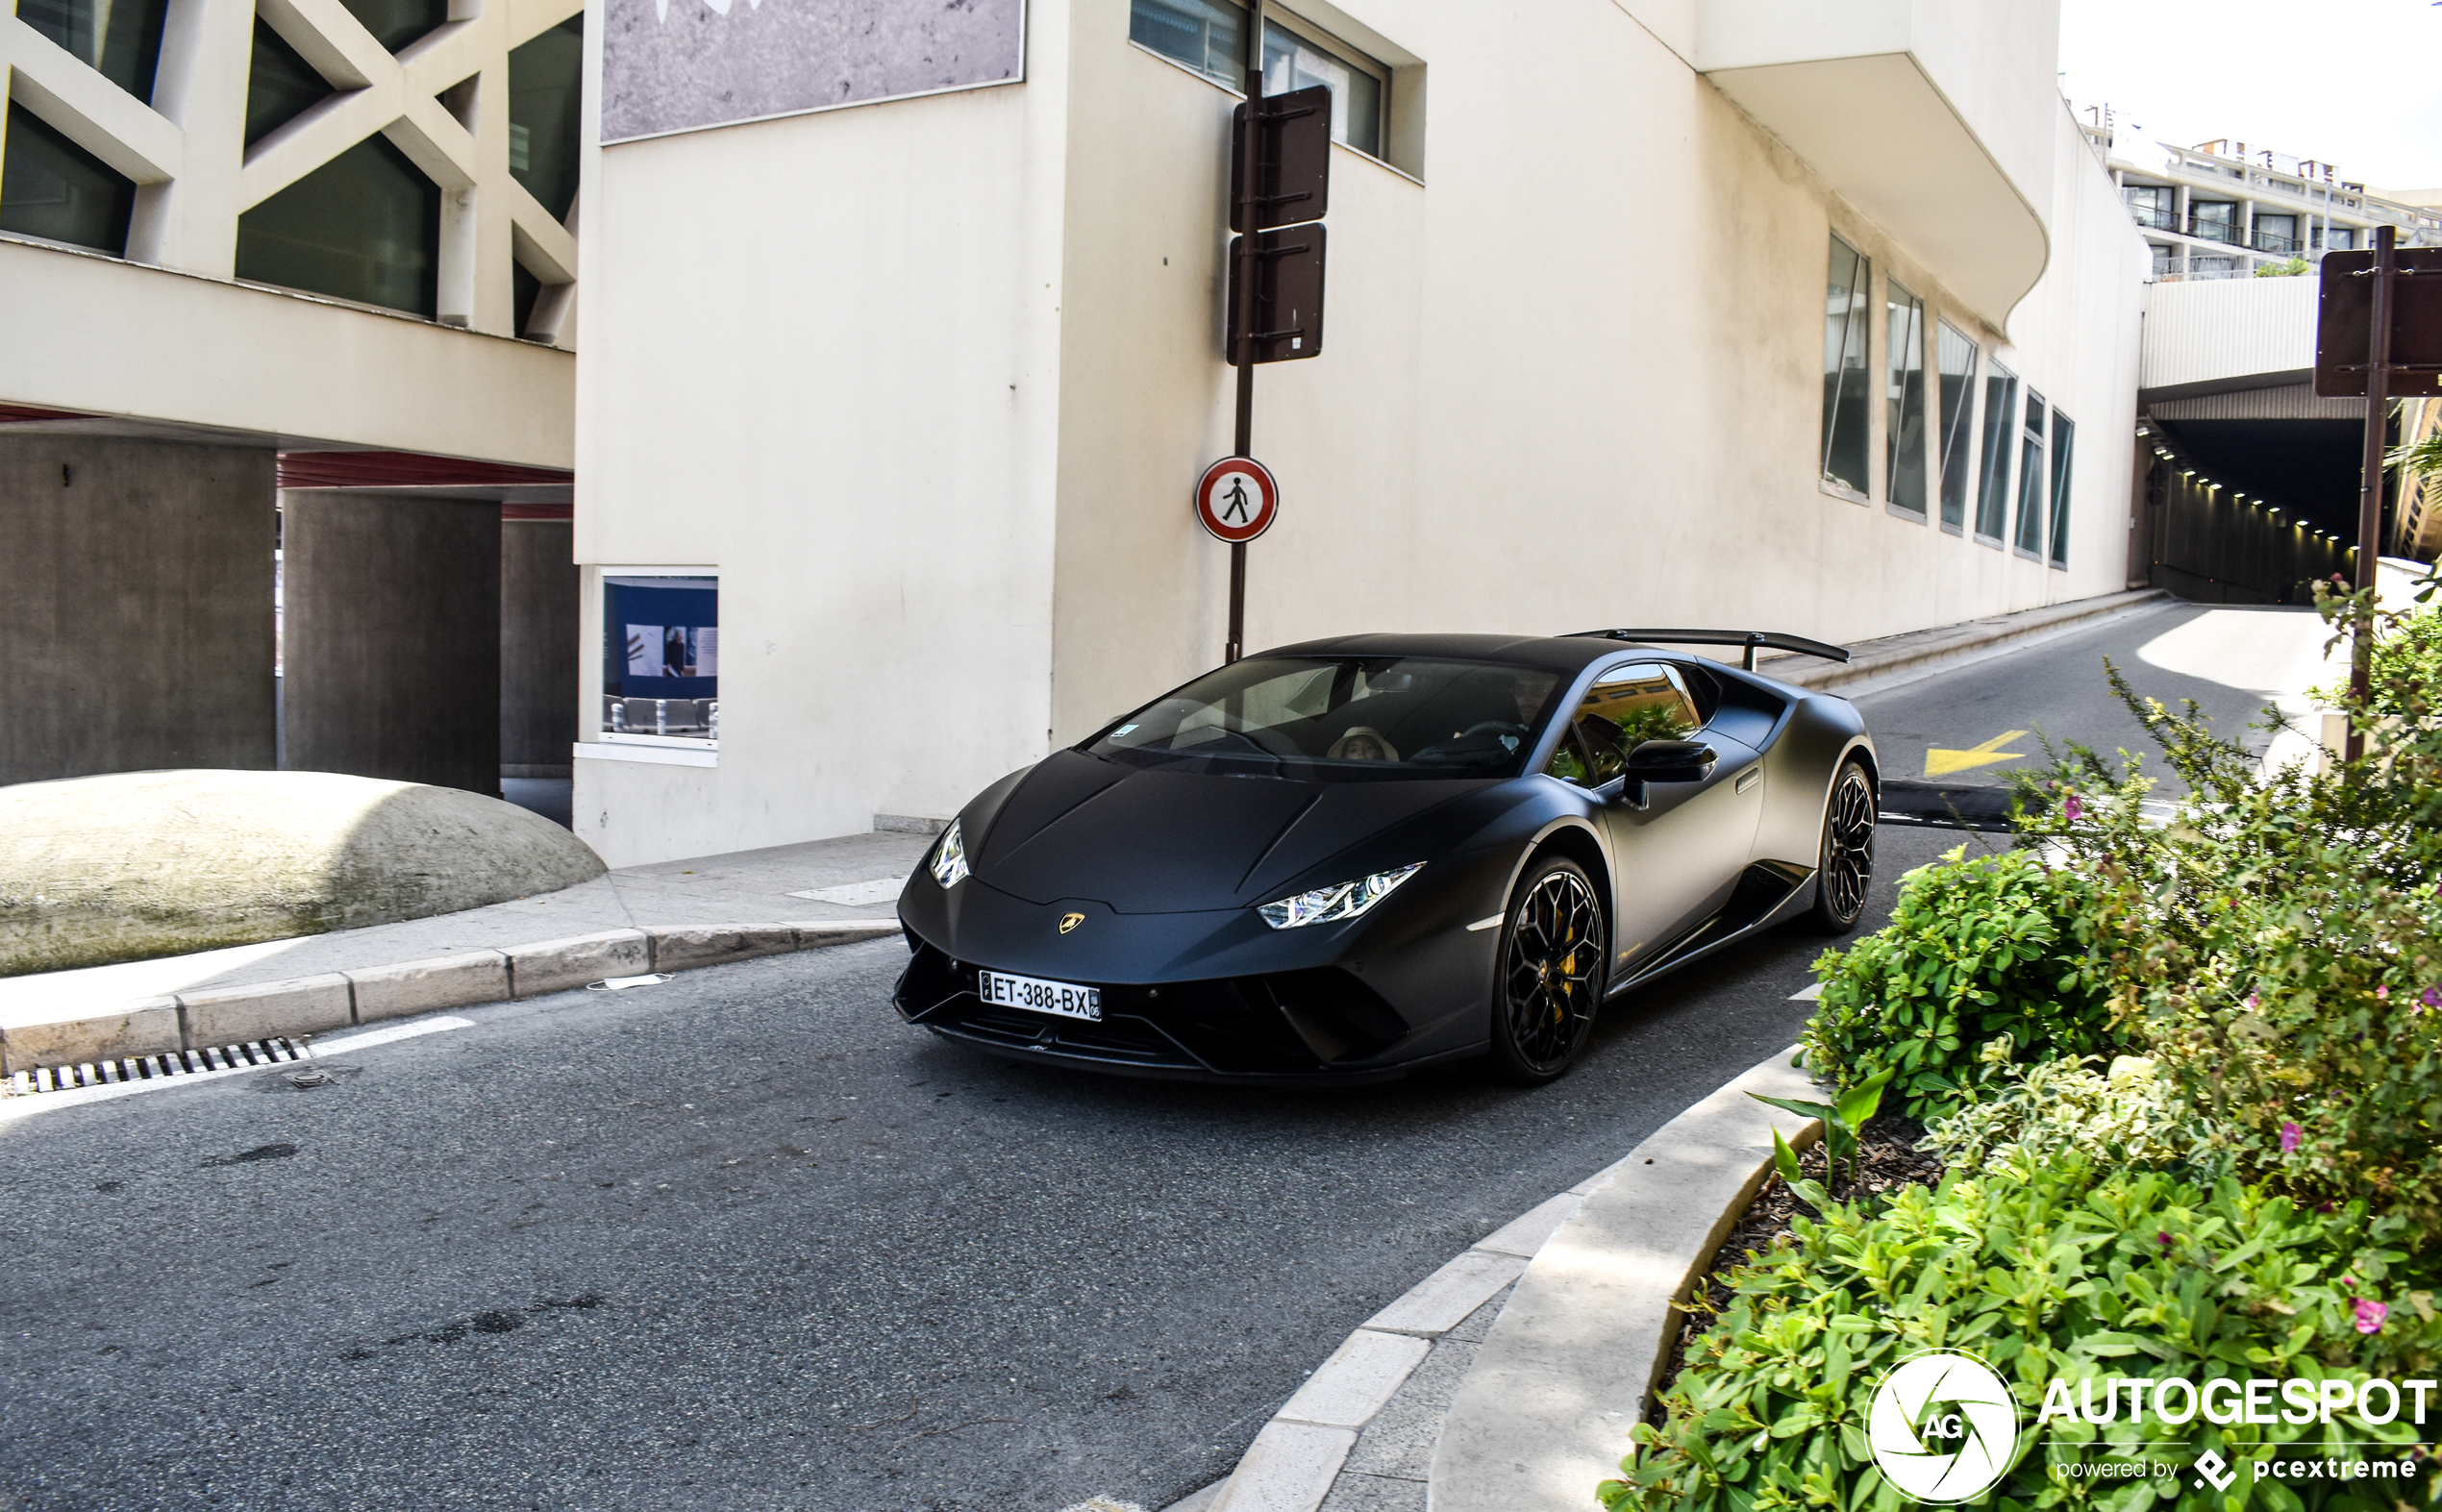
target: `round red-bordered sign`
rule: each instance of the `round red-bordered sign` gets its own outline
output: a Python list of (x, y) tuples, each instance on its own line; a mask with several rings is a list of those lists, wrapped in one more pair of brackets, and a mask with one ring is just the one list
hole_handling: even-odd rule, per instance
[(1231, 456), (1213, 463), (1203, 473), (1194, 492), (1194, 505), (1199, 521), (1213, 537), (1234, 545), (1250, 541), (1263, 533), (1277, 517), (1279, 503), (1278, 483), (1265, 466), (1251, 459)]

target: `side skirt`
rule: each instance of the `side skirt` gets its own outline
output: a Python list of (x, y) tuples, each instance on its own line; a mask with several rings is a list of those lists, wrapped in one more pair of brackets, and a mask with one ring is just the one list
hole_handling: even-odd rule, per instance
[(1780, 862), (1763, 862), (1748, 867), (1723, 907), (1674, 941), (1668, 949), (1607, 990), (1607, 1000), (1785, 920), (1811, 905), (1816, 870)]

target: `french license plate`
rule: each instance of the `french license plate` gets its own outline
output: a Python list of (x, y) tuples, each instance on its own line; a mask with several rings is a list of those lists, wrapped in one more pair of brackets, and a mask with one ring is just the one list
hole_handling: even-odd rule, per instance
[(1102, 1021), (1099, 988), (986, 971), (979, 971), (978, 994), (984, 1002), (1092, 1022)]

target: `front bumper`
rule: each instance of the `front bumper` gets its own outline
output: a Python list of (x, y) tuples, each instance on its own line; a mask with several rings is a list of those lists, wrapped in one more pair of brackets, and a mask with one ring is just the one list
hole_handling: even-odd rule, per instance
[[(1396, 1078), (1420, 1064), (1480, 1053), (1485, 1044), (1496, 933), (1464, 930), (1468, 909), (1507, 885), (1494, 857), (1482, 867), (1442, 862), (1439, 877), (1420, 877), (1368, 916), (1343, 925), (1272, 931), (1248, 908), (1175, 914), (1123, 914), (1090, 899), (1034, 905), (969, 878), (947, 895), (920, 875), (902, 897), (901, 919), (913, 954), (892, 998), (905, 1020), (982, 1050), (1023, 1058), (1058, 1060), (1119, 1074), (1210, 1080), (1358, 1081)], [(976, 991), (979, 967), (1099, 988), (1104, 1018), (1095, 1024), (983, 1003)], [(1062, 932), (1058, 923), (1072, 912), (1080, 921)]]

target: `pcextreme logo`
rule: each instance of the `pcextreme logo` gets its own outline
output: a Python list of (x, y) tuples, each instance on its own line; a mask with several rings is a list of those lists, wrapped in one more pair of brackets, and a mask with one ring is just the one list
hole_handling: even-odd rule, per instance
[(1917, 1501), (1947, 1505), (1971, 1500), (1997, 1483), (2016, 1457), (2019, 1415), (2008, 1387), (1988, 1364), (1971, 1354), (1952, 1350), (1928, 1350), (1903, 1359), (1883, 1375), (1873, 1393), (1867, 1426), (1871, 1458), (1896, 1490)]

